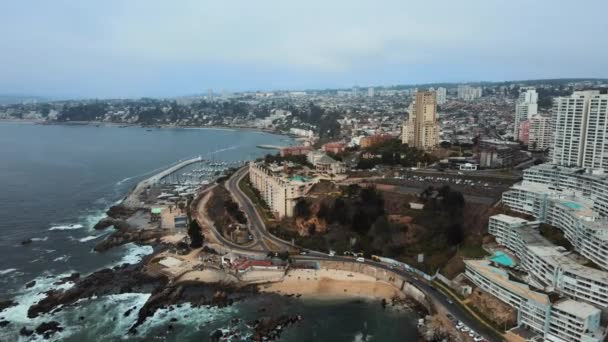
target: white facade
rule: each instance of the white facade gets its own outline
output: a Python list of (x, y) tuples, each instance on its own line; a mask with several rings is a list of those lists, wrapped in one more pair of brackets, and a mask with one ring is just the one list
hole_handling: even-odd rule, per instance
[(468, 85), (459, 85), (457, 89), (457, 97), (460, 99), (467, 101), (471, 101), (481, 97), (482, 95), (482, 88), (480, 87), (472, 87)]
[(600, 324), (601, 311), (588, 304), (567, 299), (552, 303), (549, 296), (542, 292), (531, 289), (528, 285), (513, 279), (505, 270), (493, 266), (486, 260), (465, 260), (465, 276), (481, 289), (517, 310), (517, 321), (519, 326), (526, 327), (547, 340), (556, 342), (577, 341), (598, 342), (603, 340), (605, 333)]
[(533, 116), (538, 113), (538, 95), (534, 87), (522, 87), (520, 89), (520, 93), (516, 104), (514, 122), (514, 137), (519, 137), (519, 127), (521, 122), (528, 120)]
[(305, 181), (290, 179), (280, 174), (280, 167), (273, 169), (268, 168), (262, 163), (249, 162), (249, 176), (252, 186), (259, 191), (260, 195), (269, 207), (279, 218), (286, 217), (290, 217), (294, 214), (293, 210), (297, 200), (305, 195), (315, 183), (312, 181)]
[(551, 118), (539, 115), (533, 115), (529, 120), (529, 128), (528, 149), (531, 151), (544, 151), (550, 148), (552, 141), (552, 135)]
[(447, 102), (447, 89), (443, 87), (439, 87), (436, 91), (436, 100), (438, 105), (441, 105)]
[(576, 166), (594, 169), (608, 169), (608, 95), (601, 94), (597, 91), (574, 92), (570, 97), (559, 97), (554, 100), (552, 114), (552, 122), (554, 134), (551, 152), (553, 163), (566, 166)]
[(488, 228), (489, 233), (495, 236), (497, 242), (511, 250), (520, 260), (521, 266), (527, 271), (529, 276), (528, 283), (550, 292), (555, 291), (570, 298), (586, 302), (601, 308), (608, 308), (608, 273), (579, 264), (569, 257), (565, 248), (553, 245), (538, 233), (537, 228), (540, 222), (531, 222), (523, 219), (500, 214), (490, 217)]

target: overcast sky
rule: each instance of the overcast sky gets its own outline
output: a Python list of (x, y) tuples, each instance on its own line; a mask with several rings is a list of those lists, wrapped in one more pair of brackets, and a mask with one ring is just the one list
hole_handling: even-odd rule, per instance
[(38, 0), (1, 0), (0, 5), (0, 93), (66, 97), (99, 97), (172, 96), (207, 92), (209, 88), (220, 91), (295, 89), (424, 83), (574, 77), (608, 77), (608, 0), (436, 0), (432, 1), (280, 0), (164, 0)]

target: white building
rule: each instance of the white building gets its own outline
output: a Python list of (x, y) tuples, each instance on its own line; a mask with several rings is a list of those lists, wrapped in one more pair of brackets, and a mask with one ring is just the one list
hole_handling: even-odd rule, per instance
[(367, 96), (370, 97), (374, 97), (375, 93), (374, 95), (374, 89), (373, 87), (369, 87), (367, 91)]
[(292, 177), (282, 174), (282, 167), (268, 167), (263, 163), (250, 162), (249, 167), (249, 176), (252, 186), (259, 191), (261, 197), (272, 211), (280, 218), (293, 216), (293, 210), (297, 200), (305, 195), (315, 183), (315, 181), (296, 176)]
[(441, 105), (447, 102), (447, 89), (443, 87), (439, 87), (436, 91), (436, 100), (438, 105)]
[(472, 101), (477, 99), (481, 97), (482, 95), (482, 88), (480, 87), (472, 87), (468, 85), (459, 85), (457, 89), (457, 97), (460, 99), (467, 101)]
[(569, 257), (569, 253), (565, 248), (554, 245), (541, 236), (537, 229), (539, 222), (531, 222), (523, 219), (500, 214), (490, 217), (488, 228), (489, 233), (495, 236), (497, 242), (511, 250), (520, 260), (520, 264), (528, 273), (528, 283), (548, 292), (557, 292), (572, 299), (583, 301), (601, 308), (608, 308), (608, 273), (603, 271), (582, 265)]
[(516, 103), (514, 123), (514, 137), (519, 137), (519, 129), (520, 123), (529, 119), (538, 113), (538, 95), (534, 87), (521, 87), (520, 92), (518, 99)]
[(533, 115), (529, 120), (529, 128), (528, 149), (531, 151), (544, 151), (550, 148), (552, 141), (552, 135), (551, 118), (539, 115)]
[(465, 260), (465, 276), (471, 280), (476, 286), (517, 310), (517, 318), (518, 326), (526, 327), (548, 341), (562, 342), (567, 341), (578, 341), (597, 342), (602, 341), (605, 335), (604, 329), (600, 325), (601, 311), (588, 304), (567, 299), (558, 301), (553, 303), (549, 295), (540, 291), (534, 290), (524, 283), (511, 276), (508, 272), (498, 267), (494, 267), (488, 260)]
[(573, 93), (570, 97), (559, 97), (554, 100), (552, 112), (553, 142), (551, 150), (552, 162), (559, 165), (570, 166), (576, 166), (595, 169), (608, 169), (608, 126), (606, 122), (608, 115), (608, 95), (599, 93), (599, 91), (581, 91)]

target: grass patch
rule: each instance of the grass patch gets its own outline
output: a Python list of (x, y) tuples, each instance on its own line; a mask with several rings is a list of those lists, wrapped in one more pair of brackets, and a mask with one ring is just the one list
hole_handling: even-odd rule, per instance
[(491, 254), (488, 253), (488, 252), (483, 249), (481, 245), (464, 245), (459, 247), (459, 253), (465, 258), (472, 258), (476, 259), (483, 258)]

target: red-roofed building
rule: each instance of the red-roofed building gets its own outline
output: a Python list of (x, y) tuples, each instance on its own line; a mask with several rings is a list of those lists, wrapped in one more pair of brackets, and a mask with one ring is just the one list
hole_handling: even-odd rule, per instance
[(327, 153), (339, 154), (340, 153), (344, 151), (346, 147), (346, 144), (341, 142), (329, 142), (331, 143), (327, 143), (322, 146), (322, 150)]
[(378, 135), (374, 135), (361, 138), (360, 143), (361, 148), (367, 148), (375, 146), (390, 140), (394, 139), (396, 138), (388, 134), (376, 134)]
[(273, 265), (272, 261), (266, 260), (257, 260), (253, 259), (239, 258), (234, 261), (231, 266), (239, 272), (245, 272), (256, 269), (261, 270), (279, 270), (280, 266)]
[(308, 146), (295, 146), (291, 147), (286, 147), (281, 149), (280, 152), (280, 156), (283, 157), (290, 156), (303, 155), (307, 155), (312, 149), (312, 147)]

